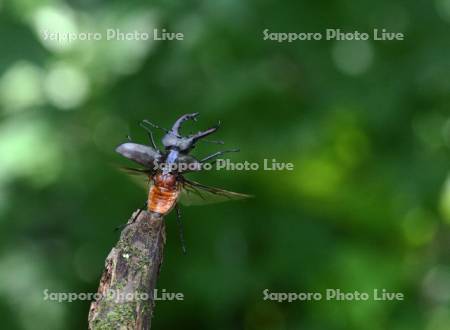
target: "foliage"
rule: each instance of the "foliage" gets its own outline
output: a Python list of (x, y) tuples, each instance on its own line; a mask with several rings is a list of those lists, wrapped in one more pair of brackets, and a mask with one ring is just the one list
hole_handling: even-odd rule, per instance
[[(257, 196), (254, 200), (182, 209), (189, 255), (181, 254), (174, 213), (167, 218), (167, 249), (158, 287), (185, 294), (184, 302), (159, 302), (154, 321), (155, 329), (300, 329), (446, 329), (450, 326), (448, 249), (450, 216), (449, 148), (450, 144), (448, 34), (450, 14), (448, 0), (404, 2), (335, 2), (213, 1), (189, 3), (168, 1), (95, 2), (6, 0), (0, 4), (0, 228), (0, 307), (4, 329), (78, 329), (86, 327), (89, 301), (63, 302), (43, 301), (43, 292), (95, 292), (106, 255), (119, 237), (112, 229), (125, 222), (134, 209), (142, 205), (146, 194), (133, 180), (116, 169), (116, 164), (129, 164), (113, 152), (128, 134), (141, 143), (148, 139), (137, 123), (145, 118), (167, 128), (180, 114), (200, 111), (199, 122), (186, 126), (186, 131), (206, 128), (222, 120), (221, 130), (214, 138), (226, 140), (226, 147), (240, 147), (241, 153), (229, 155), (231, 160), (262, 163), (264, 158), (294, 163), (294, 171), (213, 171), (190, 176), (203, 183)], [(88, 41), (60, 44), (43, 39), (43, 29), (79, 32), (112, 29), (151, 31), (155, 27), (185, 33), (184, 41)], [(320, 301), (281, 303), (262, 300), (265, 288), (273, 292), (325, 292), (326, 288), (370, 292), (376, 288), (405, 293), (405, 301)], [(323, 32), (328, 28), (366, 32), (376, 28), (405, 33), (405, 41), (302, 41), (280, 43), (263, 39), (264, 28), (276, 32)], [(200, 144), (194, 154), (205, 156), (223, 146)]]

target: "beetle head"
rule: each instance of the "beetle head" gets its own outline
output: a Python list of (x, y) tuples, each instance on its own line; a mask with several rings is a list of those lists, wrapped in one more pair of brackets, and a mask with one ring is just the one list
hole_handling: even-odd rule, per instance
[(170, 131), (163, 137), (162, 142), (166, 149), (176, 148), (183, 153), (187, 153), (194, 147), (196, 142), (200, 139), (205, 137), (215, 132), (219, 127), (220, 123), (216, 126), (200, 132), (187, 136), (181, 136), (179, 131), (182, 123), (188, 120), (192, 120), (196, 121), (196, 117), (200, 114), (198, 113), (194, 113), (188, 114), (182, 116), (175, 122)]

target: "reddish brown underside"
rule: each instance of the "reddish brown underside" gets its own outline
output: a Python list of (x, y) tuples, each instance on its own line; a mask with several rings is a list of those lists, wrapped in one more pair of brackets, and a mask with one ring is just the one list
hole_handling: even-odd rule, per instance
[(148, 210), (150, 211), (159, 213), (163, 215), (167, 214), (174, 207), (178, 197), (179, 191), (179, 185), (177, 181), (175, 176), (170, 174), (162, 175), (164, 174), (158, 174), (153, 178), (154, 182), (149, 192), (148, 199)]

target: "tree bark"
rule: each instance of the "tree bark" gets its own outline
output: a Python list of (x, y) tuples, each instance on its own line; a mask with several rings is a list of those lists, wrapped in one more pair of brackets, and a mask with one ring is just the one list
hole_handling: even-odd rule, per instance
[(129, 330), (140, 329), (145, 330), (150, 329), (154, 306), (153, 295), (162, 262), (165, 242), (165, 228), (162, 215), (145, 211), (140, 212), (135, 221), (131, 222), (136, 214), (137, 210), (129, 220), (127, 226), (123, 229), (119, 241), (109, 254), (105, 263), (105, 269), (101, 278), (98, 290), (99, 299), (92, 302), (88, 318), (90, 330), (113, 329)]

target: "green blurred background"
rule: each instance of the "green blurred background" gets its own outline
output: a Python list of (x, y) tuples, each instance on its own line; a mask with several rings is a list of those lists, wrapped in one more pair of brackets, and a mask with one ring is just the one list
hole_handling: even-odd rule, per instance
[[(225, 148), (240, 147), (242, 152), (229, 156), (234, 161), (262, 162), (265, 158), (294, 163), (295, 171), (208, 172), (189, 176), (203, 183), (257, 196), (252, 200), (183, 209), (188, 255), (182, 256), (174, 214), (167, 217), (167, 248), (158, 287), (185, 294), (184, 302), (158, 302), (153, 323), (155, 329), (412, 329), (441, 330), (450, 329), (450, 241), (450, 178), (449, 173), (450, 115), (450, 0), (388, 1), (250, 1), (226, 0), (185, 3), (174, 1), (61, 1), (1, 0), (0, 5), (0, 307), (1, 329), (86, 329), (89, 301), (59, 303), (43, 300), (43, 290), (54, 292), (96, 292), (105, 258), (119, 237), (114, 228), (127, 220), (133, 210), (142, 205), (147, 193), (116, 168), (120, 164), (132, 165), (113, 152), (116, 145), (124, 141), (127, 133), (140, 142), (148, 141), (137, 121), (147, 118), (167, 128), (180, 114), (200, 111), (199, 123), (185, 125), (186, 132), (207, 128), (221, 119), (223, 126), (214, 138), (226, 140)], [(108, 28), (149, 31), (156, 27), (184, 33), (186, 40), (179, 42), (100, 41), (60, 44), (43, 39), (42, 30), (75, 32), (102, 31)], [(324, 301), (281, 303), (264, 301), (262, 291), (267, 288), (273, 292), (324, 292), (325, 288), (371, 292), (375, 287), (405, 293), (405, 300), (395, 302), (357, 301), (342, 302)], [(405, 41), (310, 41), (283, 43), (263, 40), (263, 29), (279, 32), (322, 32), (328, 28), (365, 32), (383, 28), (405, 34)], [(200, 157), (223, 147), (200, 142), (194, 154)]]

